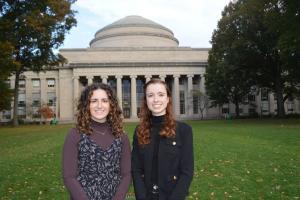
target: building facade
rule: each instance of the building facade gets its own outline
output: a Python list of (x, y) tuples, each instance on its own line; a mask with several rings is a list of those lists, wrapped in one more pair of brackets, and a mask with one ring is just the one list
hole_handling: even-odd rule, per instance
[[(94, 82), (101, 82), (109, 84), (117, 94), (125, 119), (137, 120), (143, 95), (143, 85), (153, 77), (159, 78), (166, 81), (172, 92), (174, 113), (178, 119), (193, 119), (201, 117), (208, 118), (217, 118), (222, 117), (224, 113), (234, 113), (234, 105), (228, 104), (221, 108), (209, 108), (205, 101), (199, 99), (199, 94), (205, 94), (204, 77), (209, 48), (201, 48), (181, 47), (171, 30), (157, 23), (139, 16), (127, 16), (101, 29), (95, 33), (95, 37), (90, 41), (90, 48), (61, 49), (60, 53), (67, 59), (67, 63), (52, 70), (36, 73), (28, 71), (22, 74), (19, 86), (19, 104), (18, 115), (25, 120), (34, 120), (39, 118), (38, 111), (41, 105), (47, 104), (55, 113), (57, 118), (61, 121), (69, 122), (74, 121), (77, 101), (82, 90), (85, 86)], [(241, 115), (248, 115), (252, 113), (265, 114), (276, 114), (275, 97), (267, 91), (262, 90), (259, 94), (250, 96), (241, 107)], [(288, 113), (299, 113), (300, 107), (298, 100), (286, 102), (286, 109)], [(0, 121), (9, 121), (12, 117), (12, 109), (1, 113)], [(14, 88), (14, 77), (12, 76), (7, 82)]]

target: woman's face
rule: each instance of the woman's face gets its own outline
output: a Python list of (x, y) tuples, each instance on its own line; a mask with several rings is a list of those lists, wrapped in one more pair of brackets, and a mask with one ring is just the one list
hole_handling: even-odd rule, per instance
[(110, 105), (109, 100), (107, 94), (104, 90), (100, 89), (96, 89), (98, 90), (94, 90), (90, 100), (90, 108), (91, 118), (95, 121), (102, 123), (106, 121), (107, 116), (109, 113), (110, 109)]
[(153, 116), (158, 116), (165, 115), (166, 113), (166, 109), (169, 102), (169, 97), (167, 96), (167, 92), (165, 87), (163, 84), (159, 83), (155, 83), (148, 85), (148, 87), (146, 89), (146, 99), (148, 108), (152, 113)]

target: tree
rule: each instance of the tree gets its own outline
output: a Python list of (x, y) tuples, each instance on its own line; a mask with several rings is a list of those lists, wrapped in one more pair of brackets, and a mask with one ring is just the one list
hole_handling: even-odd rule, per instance
[(0, 111), (7, 110), (11, 108), (11, 98), (13, 94), (13, 91), (11, 90), (6, 82), (2, 80), (0, 80), (0, 97), (1, 95), (0, 102)]
[(246, 53), (243, 47), (245, 41), (240, 35), (241, 22), (240, 17), (236, 12), (236, 9), (240, 4), (230, 3), (225, 8), (222, 14), (222, 18), (218, 23), (218, 27), (214, 32), (211, 40), (212, 48), (209, 52), (208, 65), (205, 76), (207, 93), (212, 101), (212, 106), (221, 106), (226, 103), (233, 102), (235, 105), (235, 112), (237, 117), (239, 117), (239, 107), (246, 95), (250, 92), (251, 86), (255, 83), (252, 75), (249, 70), (245, 66), (245, 62), (249, 62), (245, 56), (240, 56), (241, 52)]
[(0, 72), (0, 111), (7, 110), (11, 108), (11, 102), (13, 94), (13, 92), (10, 88), (10, 85), (6, 83), (8, 76), (10, 76), (11, 72), (9, 71), (9, 67), (15, 65), (15, 64), (12, 58), (12, 53), (13, 47), (7, 42), (1, 42), (0, 45), (0, 67), (1, 65)]
[[(282, 118), (285, 114), (284, 109), (284, 101), (289, 98), (294, 98), (299, 93), (300, 73), (300, 1), (294, 0), (254, 0), (250, 1), (244, 0), (239, 0), (234, 3), (230, 3), (224, 10), (222, 17), (218, 25), (225, 21), (232, 26), (219, 26), (212, 40), (213, 47), (225, 46), (220, 53), (211, 55), (217, 55), (216, 63), (232, 63), (239, 68), (238, 73), (244, 72), (241, 78), (258, 87), (266, 87), (276, 94), (277, 100), (277, 104), (278, 116)], [(226, 41), (227, 36), (232, 34), (229, 30), (237, 30), (234, 34), (235, 38), (225, 45), (221, 43)], [(214, 37), (216, 38), (220, 37), (221, 39), (214, 41)], [(226, 46), (234, 47), (228, 50)], [(234, 55), (233, 57), (228, 55)]]
[(71, 5), (77, 0), (43, 0), (45, 1), (36, 0), (16, 1), (0, 0), (1, 13), (0, 14), (0, 44), (6, 43), (1, 47), (7, 49), (11, 48), (11, 58), (13, 65), (6, 66), (9, 74), (15, 74), (14, 106), (13, 121), (15, 126), (18, 125), (17, 114), (18, 98), (19, 80), (22, 73), (29, 70), (37, 72), (56, 65), (64, 59), (59, 55), (55, 54), (53, 50), (59, 47), (63, 43), (66, 33), (68, 33), (71, 28), (76, 25), (75, 12), (71, 9)]
[(39, 109), (38, 113), (39, 112), (41, 116), (41, 120), (43, 118), (44, 120), (45, 125), (46, 123), (48, 118), (49, 119), (53, 117), (54, 117), (54, 112), (49, 106), (45, 105), (44, 105)]
[(191, 95), (193, 99), (193, 103), (196, 103), (197, 105), (198, 110), (199, 110), (201, 115), (201, 119), (203, 119), (204, 115), (204, 111), (209, 107), (209, 100), (208, 96), (201, 92), (202, 91), (196, 90), (191, 90)]

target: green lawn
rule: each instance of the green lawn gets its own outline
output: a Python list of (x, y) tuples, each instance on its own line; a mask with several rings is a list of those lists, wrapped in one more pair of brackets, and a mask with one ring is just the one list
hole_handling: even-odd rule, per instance
[[(193, 121), (188, 123), (193, 126), (194, 136), (195, 164), (195, 173), (190, 192), (189, 198), (194, 199), (300, 199), (300, 119), (276, 120), (242, 120), (220, 121)], [(52, 126), (48, 125), (34, 126), (29, 125), (16, 128), (0, 127), (0, 196), (1, 200), (12, 199), (68, 199), (68, 195), (62, 181), (61, 174), (61, 152), (65, 136), (72, 125), (60, 125)], [(126, 123), (126, 130), (131, 138), (135, 123)], [(132, 197), (132, 187), (128, 195)]]

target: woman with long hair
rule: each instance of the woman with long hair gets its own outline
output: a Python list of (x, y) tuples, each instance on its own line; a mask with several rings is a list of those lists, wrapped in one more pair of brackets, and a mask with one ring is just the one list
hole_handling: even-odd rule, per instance
[(192, 130), (190, 126), (182, 122), (175, 121), (173, 115), (171, 94), (165, 82), (159, 79), (151, 79), (144, 87), (144, 101), (141, 107), (140, 122), (135, 131), (133, 139), (132, 162), (132, 172), (135, 195), (137, 200), (184, 200), (188, 193), (189, 187), (192, 180), (194, 167), (193, 150), (193, 141)]
[(85, 88), (81, 94), (78, 105), (77, 121), (76, 128), (71, 129), (65, 140), (63, 151), (63, 174), (65, 186), (69, 191), (72, 200), (124, 200), (131, 181), (130, 146), (128, 136), (123, 132), (122, 114), (116, 96), (112, 90), (108, 85), (100, 83), (93, 83)]

